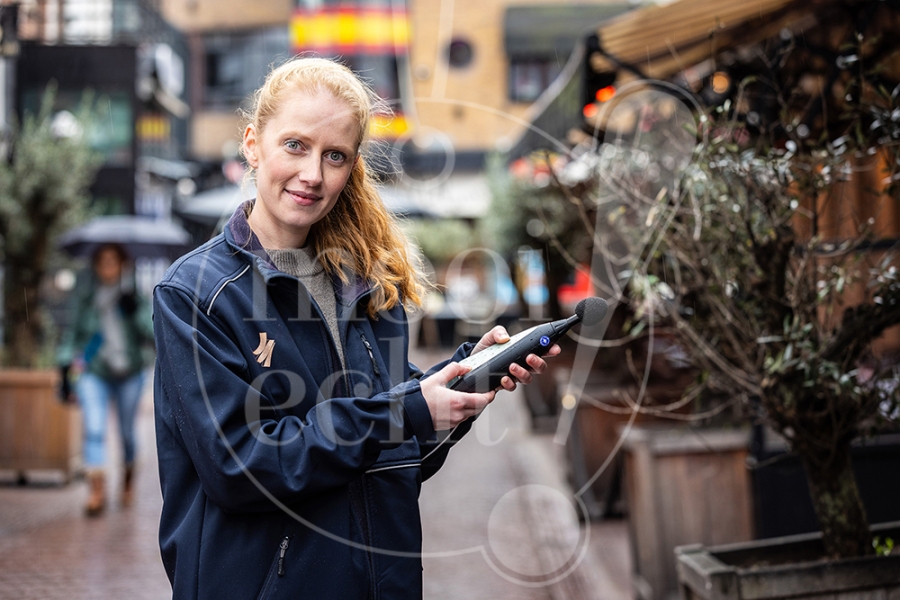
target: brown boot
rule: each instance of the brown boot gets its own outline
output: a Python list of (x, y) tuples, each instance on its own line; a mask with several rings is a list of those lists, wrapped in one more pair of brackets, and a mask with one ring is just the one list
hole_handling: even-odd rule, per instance
[(123, 487), (121, 499), (122, 505), (127, 507), (132, 505), (134, 500), (134, 464), (126, 464), (125, 467), (123, 477)]
[(106, 500), (105, 495), (105, 476), (103, 470), (93, 470), (88, 473), (89, 494), (85, 509), (86, 516), (98, 516), (104, 512)]

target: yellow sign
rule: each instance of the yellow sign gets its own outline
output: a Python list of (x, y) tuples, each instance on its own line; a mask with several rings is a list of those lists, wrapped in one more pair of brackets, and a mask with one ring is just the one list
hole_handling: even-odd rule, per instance
[(351, 54), (356, 53), (375, 53), (406, 54), (410, 36), (409, 23), (406, 11), (380, 7), (364, 7), (354, 8), (327, 7), (317, 10), (300, 10), (294, 13), (290, 26), (292, 48), (295, 52), (314, 51), (321, 53)]
[(409, 123), (403, 115), (379, 115), (375, 114), (370, 121), (370, 135), (376, 139), (396, 139), (409, 131), (410, 129)]
[(137, 136), (139, 140), (148, 142), (157, 141), (167, 141), (171, 135), (171, 127), (169, 117), (155, 113), (143, 114), (137, 119), (136, 124)]

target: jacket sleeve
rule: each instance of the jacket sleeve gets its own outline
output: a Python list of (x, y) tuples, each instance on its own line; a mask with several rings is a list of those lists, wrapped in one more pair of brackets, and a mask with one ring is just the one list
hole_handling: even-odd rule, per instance
[(69, 324), (64, 329), (61, 335), (56, 354), (56, 361), (59, 366), (63, 366), (70, 365), (83, 348), (79, 347), (84, 343), (83, 336), (81, 331), (84, 320), (83, 313), (86, 302), (84, 296), (76, 286), (76, 291), (69, 301)]
[[(440, 432), (434, 437), (423, 443), (420, 437), (420, 448), (422, 459), (420, 469), (423, 481), (434, 475), (443, 465), (453, 445), (469, 432), (477, 416), (460, 423), (456, 428), (447, 432)], [(470, 355), (475, 344), (467, 342), (461, 345), (451, 358), (436, 365), (420, 377), (423, 379), (438, 371), (451, 362), (458, 362)], [(411, 372), (417, 372), (416, 368), (411, 365)]]
[(285, 412), (278, 418), (271, 411), (248, 411), (247, 407), (290, 405), (292, 398), (267, 398), (250, 384), (246, 359), (225, 328), (197, 307), (186, 291), (172, 286), (158, 286), (154, 295), (154, 327), (157, 350), (158, 416), (180, 441), (188, 457), (167, 454), (159, 460), (164, 470), (166, 460), (190, 461), (207, 496), (224, 510), (234, 512), (257, 512), (277, 509), (274, 500), (289, 504), (326, 489), (345, 485), (358, 477), (376, 461), (380, 452), (416, 435), (423, 439), (434, 437), (430, 414), (417, 381), (409, 381), (376, 396), (322, 399), (302, 418)]

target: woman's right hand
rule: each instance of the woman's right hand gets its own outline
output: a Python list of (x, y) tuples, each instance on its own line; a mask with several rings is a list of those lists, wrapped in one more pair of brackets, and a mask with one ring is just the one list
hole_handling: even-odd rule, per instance
[(452, 362), (439, 371), (424, 379), (420, 385), (422, 393), (429, 407), (435, 430), (440, 431), (452, 429), (462, 422), (480, 413), (494, 399), (496, 392), (492, 391), (485, 393), (465, 393), (452, 390), (447, 387), (448, 383), (457, 377), (466, 374), (470, 369), (455, 362)]

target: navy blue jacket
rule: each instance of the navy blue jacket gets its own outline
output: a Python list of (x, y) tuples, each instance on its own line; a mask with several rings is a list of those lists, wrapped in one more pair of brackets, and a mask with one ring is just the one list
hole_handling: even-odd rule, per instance
[[(238, 209), (224, 233), (177, 261), (154, 290), (154, 324), (157, 358), (154, 389), (158, 454), (163, 501), (160, 529), (161, 553), (176, 599), (311, 598), (370, 599), (421, 598), (421, 525), (417, 500), (422, 480), (441, 466), (450, 444), (439, 444), (417, 377), (422, 375), (407, 362), (408, 328), (402, 305), (373, 319), (366, 316), (369, 282), (357, 278), (347, 285), (335, 278), (340, 335), (348, 369), (342, 372), (334, 340), (317, 305), (297, 279), (276, 270)], [(462, 346), (451, 360), (461, 360), (472, 348)]]

